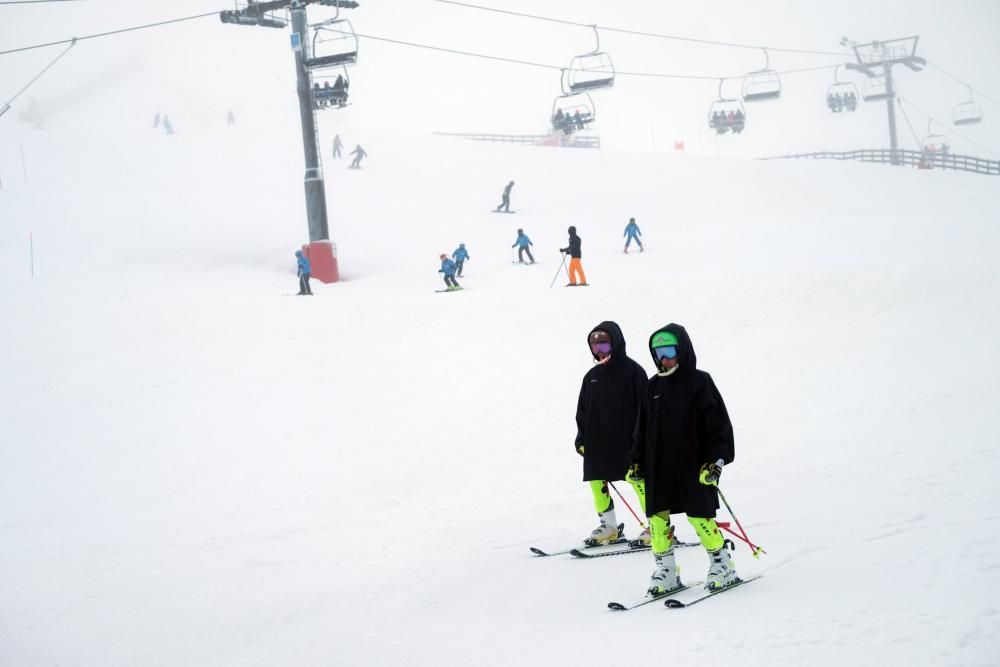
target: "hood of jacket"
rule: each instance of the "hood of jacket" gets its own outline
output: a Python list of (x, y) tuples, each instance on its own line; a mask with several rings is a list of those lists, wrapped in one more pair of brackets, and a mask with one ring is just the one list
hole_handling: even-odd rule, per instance
[(657, 329), (650, 335), (647, 345), (655, 367), (659, 373), (660, 367), (651, 343), (656, 333), (663, 331), (671, 333), (678, 338), (678, 370), (667, 377), (689, 377), (697, 370), (697, 358), (689, 336), (684, 327), (675, 323), (671, 323)]
[[(622, 362), (627, 357), (626, 344), (624, 336), (618, 324), (613, 321), (604, 321), (589, 331), (587, 335), (587, 342), (588, 350), (590, 350), (589, 337), (595, 331), (605, 331), (611, 338), (612, 347), (611, 358), (607, 363), (608, 365)], [(598, 357), (591, 351), (594, 360), (598, 362)]]

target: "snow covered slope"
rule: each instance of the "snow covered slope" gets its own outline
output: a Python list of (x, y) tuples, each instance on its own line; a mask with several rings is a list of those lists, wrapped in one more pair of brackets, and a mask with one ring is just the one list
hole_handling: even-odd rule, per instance
[[(657, 659), (686, 664), (996, 664), (1000, 623), (996, 594), (1000, 367), (994, 334), (1000, 322), (995, 179), (854, 164), (730, 161), (488, 145), (324, 125), (371, 154), (359, 172), (327, 159), (328, 206), (345, 280), (296, 299), (293, 251), (306, 238), (296, 126), (285, 123), (188, 128), (169, 138), (147, 128), (127, 128), (116, 136), (3, 129), (4, 146), (25, 145), (28, 183), (9, 149), (0, 158), (5, 188), (0, 197), (0, 350), (0, 665), (360, 665), (573, 664)], [(578, 382), (591, 363), (584, 335), (604, 318), (620, 322), (634, 358), (652, 371), (644, 345), (653, 328), (671, 320), (685, 324), (726, 400), (737, 432), (737, 456), (721, 483), (748, 531), (769, 553), (757, 561), (738, 549), (737, 570), (764, 579), (688, 611), (653, 605), (618, 615), (605, 602), (643, 593), (653, 565), (649, 554), (587, 561), (534, 558), (528, 546), (556, 546), (585, 536), (596, 522), (572, 444)], [(589, 289), (550, 288), (571, 223), (581, 231)], [(439, 295), (438, 256), (465, 242), (471, 254), (460, 293)], [(647, 252), (622, 254), (622, 229), (631, 215), (642, 226)], [(535, 242), (536, 266), (510, 264), (518, 226)], [(701, 579), (708, 565), (703, 550), (681, 552), (682, 577)], [(490, 213), (508, 179), (514, 179), (513, 216)], [(34, 244), (35, 278), (30, 278), (29, 232)]]

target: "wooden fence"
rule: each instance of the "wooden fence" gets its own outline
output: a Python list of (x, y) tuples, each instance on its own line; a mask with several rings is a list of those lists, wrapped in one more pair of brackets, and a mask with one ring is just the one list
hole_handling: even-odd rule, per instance
[(991, 175), (1000, 175), (1000, 161), (994, 161), (971, 156), (932, 151), (926, 152), (902, 149), (860, 149), (846, 152), (819, 152), (795, 154), (771, 157), (762, 159), (823, 159), (846, 160), (897, 165), (907, 165), (928, 169), (945, 169)]
[(446, 136), (456, 136), (475, 141), (555, 146), (564, 147), (600, 149), (600, 138), (595, 136), (585, 136), (565, 135), (561, 133), (534, 135), (522, 135), (475, 133), (457, 133), (439, 132), (434, 134)]

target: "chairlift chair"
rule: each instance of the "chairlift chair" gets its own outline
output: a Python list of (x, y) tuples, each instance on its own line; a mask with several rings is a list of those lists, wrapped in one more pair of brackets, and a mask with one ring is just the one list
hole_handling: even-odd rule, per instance
[[(723, 96), (722, 91), (724, 79), (720, 79), (719, 86), (719, 98), (711, 104), (708, 114), (708, 126), (720, 135), (732, 130), (734, 134), (740, 134), (745, 127), (746, 113), (743, 103), (738, 99), (728, 99)], [(728, 120), (731, 112), (734, 119), (732, 123)]]
[(884, 76), (877, 76), (868, 78), (864, 82), (862, 88), (862, 99), (866, 102), (874, 102), (886, 100), (893, 96), (888, 90)]
[[(559, 96), (555, 98), (550, 116), (550, 124), (554, 130), (561, 130), (567, 135), (586, 128), (596, 119), (596, 108), (589, 93), (583, 92)], [(575, 118), (579, 112), (579, 120)]]
[(347, 66), (356, 64), (358, 53), (358, 38), (349, 20), (345, 19), (335, 19), (315, 26), (312, 47), (312, 56), (306, 61), (306, 65), (310, 70)]
[[(314, 109), (320, 110), (345, 107), (348, 103), (350, 80), (349, 74), (346, 66), (341, 66), (340, 71), (335, 74), (329, 74), (311, 77), (313, 85), (311, 91)], [(336, 82), (340, 79), (340, 85)]]
[(839, 64), (835, 70), (835, 82), (828, 87), (826, 97), (827, 105), (831, 111), (836, 112), (845, 111), (852, 112), (856, 110), (858, 97), (858, 88), (852, 83), (839, 81), (838, 73), (840, 67)]
[(970, 85), (969, 91), (970, 99), (956, 105), (953, 110), (952, 116), (953, 124), (957, 126), (977, 124), (982, 121), (982, 110), (979, 104), (974, 101), (972, 89)]
[(742, 85), (742, 99), (746, 102), (770, 100), (779, 98), (782, 90), (780, 78), (777, 72), (769, 67), (769, 56), (766, 48), (763, 48), (766, 60), (764, 69), (748, 73), (744, 78)]
[(612, 87), (614, 83), (615, 71), (612, 59), (608, 53), (600, 50), (600, 40), (597, 26), (594, 24), (595, 47), (592, 51), (573, 57), (568, 67), (562, 71), (562, 78), (561, 85), (563, 93), (567, 95), (587, 91), (592, 91)]

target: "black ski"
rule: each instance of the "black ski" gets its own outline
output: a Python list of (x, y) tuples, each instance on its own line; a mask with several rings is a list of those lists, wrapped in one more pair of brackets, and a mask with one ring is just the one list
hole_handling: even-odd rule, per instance
[(701, 586), (703, 582), (696, 582), (681, 587), (660, 595), (651, 597), (645, 596), (639, 600), (627, 603), (621, 603), (613, 601), (608, 603), (607, 606), (610, 610), (621, 611), (630, 610), (663, 599), (667, 597), (684, 591), (694, 587)]
[(535, 547), (529, 547), (530, 551), (536, 555), (541, 556), (552, 556), (568, 554), (578, 550), (584, 553), (600, 553), (601, 550), (606, 550), (610, 547), (621, 545), (630, 542), (624, 536), (624, 523), (618, 524), (618, 537), (606, 544), (595, 546), (589, 546), (585, 544), (581, 544), (571, 547), (558, 550), (548, 551)]
[[(570, 550), (571, 555), (582, 558), (594, 558), (620, 555), (639, 552), (646, 552), (651, 549), (651, 545), (645, 544), (638, 540), (633, 540), (628, 543), (627, 547), (612, 550), (597, 552), (589, 552), (578, 549)], [(675, 540), (673, 546), (677, 548), (693, 547), (700, 546), (700, 543), (696, 543), (682, 542)]]
[(686, 596), (680, 599), (670, 598), (666, 599), (664, 603), (667, 608), (683, 608), (691, 606), (707, 599), (728, 591), (760, 578), (761, 574), (747, 579), (741, 579), (724, 588), (711, 591), (700, 590), (700, 595), (694, 596)]

